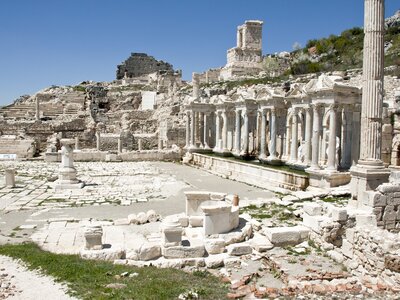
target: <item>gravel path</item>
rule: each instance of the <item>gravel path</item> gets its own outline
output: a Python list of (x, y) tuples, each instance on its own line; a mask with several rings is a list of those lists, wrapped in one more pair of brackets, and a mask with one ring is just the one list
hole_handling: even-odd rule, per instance
[(43, 275), (36, 271), (29, 270), (19, 262), (9, 257), (0, 255), (0, 299), (36, 299), (34, 300), (50, 298), (54, 300), (75, 299), (66, 294), (66, 287), (60, 284), (55, 282), (53, 278)]

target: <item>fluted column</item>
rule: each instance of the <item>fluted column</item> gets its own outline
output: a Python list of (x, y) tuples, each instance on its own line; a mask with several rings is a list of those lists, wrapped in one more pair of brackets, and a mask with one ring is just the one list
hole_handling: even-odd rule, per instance
[(204, 117), (203, 124), (203, 128), (204, 132), (203, 133), (204, 149), (209, 149), (209, 125), (208, 121), (209, 117), (210, 114), (208, 113), (204, 113), (203, 119)]
[(272, 159), (276, 159), (276, 141), (277, 137), (276, 122), (276, 111), (273, 107), (270, 112), (271, 112), (270, 117), (271, 115), (270, 124), (270, 132), (271, 130), (270, 137), (271, 140), (270, 145), (270, 153), (269, 158)]
[(260, 112), (261, 116), (261, 134), (260, 145), (260, 149), (259, 158), (265, 158), (266, 156), (266, 112), (263, 108)]
[(298, 157), (298, 121), (297, 110), (295, 110), (293, 111), (292, 120), (292, 125), (291, 130), (292, 128), (291, 146), (290, 161), (292, 162), (296, 162)]
[(312, 132), (312, 125), (311, 127), (312, 121), (311, 109), (312, 108), (309, 107), (305, 108), (306, 116), (305, 135), (305, 164), (310, 166), (312, 154), (311, 146)]
[(240, 154), (241, 148), (241, 112), (240, 110), (236, 110), (235, 115), (235, 152), (236, 154)]
[(215, 129), (216, 127), (215, 137), (216, 137), (215, 141), (215, 145), (214, 149), (217, 150), (219, 150), (219, 146), (220, 134), (220, 112), (216, 112), (215, 114), (216, 118), (216, 124)]
[(192, 96), (194, 99), (198, 99), (200, 96), (200, 80), (199, 75), (200, 74), (192, 72), (192, 77), (193, 91)]
[(314, 105), (313, 108), (313, 126), (312, 147), (312, 159), (311, 168), (314, 169), (319, 169), (319, 150), (320, 146), (319, 144), (321, 131), (320, 120), (320, 106), (318, 105)]
[(191, 133), (190, 138), (190, 146), (191, 148), (195, 147), (195, 112), (193, 110), (190, 112), (191, 118), (190, 129)]
[(190, 113), (188, 110), (186, 113), (186, 143), (185, 147), (186, 149), (190, 147)]
[(384, 88), (383, 90), (384, 70), (384, 0), (365, 0), (364, 41), (363, 64), (363, 91), (362, 100), (361, 123), (360, 159), (358, 164), (379, 167), (384, 165), (381, 159), (382, 135), (382, 111)]
[(336, 128), (337, 124), (336, 115), (336, 107), (332, 104), (330, 108), (329, 127), (329, 138), (328, 155), (328, 159), (327, 170), (332, 171), (337, 170), (336, 165)]
[(245, 155), (247, 155), (249, 151), (249, 120), (248, 116), (247, 111), (244, 110), (243, 113), (244, 126), (243, 131), (243, 152), (241, 152)]
[(226, 111), (223, 111), (222, 114), (223, 125), (222, 130), (222, 147), (224, 151), (227, 150), (227, 141), (228, 135), (227, 137), (228, 131), (228, 126), (227, 121), (228, 123)]
[(204, 114), (205, 113), (201, 112), (199, 114), (199, 134), (200, 148), (203, 148), (204, 146)]

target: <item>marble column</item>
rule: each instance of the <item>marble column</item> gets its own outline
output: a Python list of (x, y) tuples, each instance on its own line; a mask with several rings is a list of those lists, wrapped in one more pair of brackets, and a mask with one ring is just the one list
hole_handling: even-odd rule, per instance
[(122, 141), (121, 137), (118, 137), (118, 146), (117, 144), (118, 149), (118, 153), (122, 153)]
[(235, 115), (235, 152), (236, 154), (240, 154), (241, 148), (241, 110), (236, 110)]
[(270, 122), (270, 140), (271, 138), (270, 145), (270, 152), (269, 159), (273, 160), (276, 159), (276, 147), (277, 137), (276, 118), (276, 112), (275, 108), (272, 108), (270, 111), (270, 117), (271, 115)]
[(204, 117), (203, 124), (203, 133), (204, 149), (209, 149), (209, 124), (208, 122), (210, 114), (208, 113), (204, 113), (203, 119)]
[(336, 106), (332, 105), (331, 105), (330, 109), (329, 126), (329, 138), (328, 153), (328, 157), (327, 170), (331, 171), (335, 171), (337, 170), (336, 161), (336, 134), (337, 128), (336, 110)]
[(36, 95), (35, 100), (35, 117), (36, 121), (40, 121), (40, 108), (39, 99)]
[(242, 111), (244, 123), (243, 128), (243, 147), (242, 154), (247, 155), (248, 155), (249, 151), (249, 118), (246, 110)]
[(216, 117), (216, 124), (215, 129), (216, 127), (215, 138), (215, 145), (214, 149), (217, 150), (221, 150), (219, 149), (220, 133), (221, 135), (220, 128), (220, 112), (217, 112), (215, 113)]
[(313, 125), (312, 146), (312, 159), (311, 168), (314, 169), (319, 169), (319, 154), (320, 146), (319, 144), (321, 132), (320, 117), (320, 106), (318, 105), (314, 105), (313, 108)]
[(227, 151), (227, 147), (228, 131), (228, 122), (227, 115), (225, 111), (223, 111), (222, 114), (223, 125), (222, 130), (222, 138), (223, 146), (222, 144), (223, 151)]
[(101, 135), (99, 131), (97, 131), (96, 134), (96, 150), (99, 151), (100, 151), (101, 143)]
[(138, 139), (138, 151), (142, 151), (142, 139)]
[(297, 110), (295, 110), (293, 111), (292, 120), (292, 128), (291, 126), (292, 131), (291, 142), (291, 146), (290, 161), (294, 163), (295, 162), (297, 161), (298, 155), (298, 121)]
[(310, 165), (311, 164), (312, 152), (312, 118), (311, 109), (312, 108), (309, 107), (305, 108), (306, 117), (305, 134), (305, 161), (304, 161), (306, 165)]
[(191, 118), (190, 127), (190, 132), (191, 130), (190, 139), (190, 147), (193, 148), (195, 147), (195, 113), (192, 109), (192, 111), (190, 111), (190, 120)]
[(382, 113), (384, 89), (383, 83), (384, 79), (384, 0), (365, 0), (364, 39), (363, 66), (363, 89), (362, 100), (361, 123), (360, 160), (357, 164), (374, 167), (383, 167), (383, 163), (381, 159), (382, 135)]
[(75, 137), (75, 150), (79, 150), (79, 137)]
[(76, 176), (77, 174), (76, 170), (74, 166), (73, 151), (72, 145), (75, 143), (75, 139), (62, 139), (61, 142), (62, 146), (61, 153), (61, 163), (59, 167), (59, 174), (58, 179), (55, 186), (56, 189), (63, 189), (82, 188), (84, 184), (78, 180)]
[(205, 130), (204, 123), (204, 118), (205, 114), (202, 112), (200, 113), (199, 114), (199, 134), (200, 148), (203, 148), (204, 146), (204, 128)]
[(260, 147), (259, 158), (263, 159), (266, 158), (266, 112), (263, 108), (260, 112), (261, 116), (261, 130)]
[(186, 143), (185, 147), (186, 149), (190, 147), (190, 113), (188, 110), (186, 113)]
[(351, 168), (351, 184), (352, 198), (359, 200), (355, 203), (361, 207), (366, 204), (364, 192), (374, 190), (383, 183), (388, 182), (390, 170), (386, 169), (381, 159), (382, 143), (382, 121), (384, 86), (384, 34), (385, 30), (384, 21), (384, 0), (365, 0), (364, 29), (363, 72), (363, 87), (361, 113), (360, 148), (360, 157), (356, 166)]

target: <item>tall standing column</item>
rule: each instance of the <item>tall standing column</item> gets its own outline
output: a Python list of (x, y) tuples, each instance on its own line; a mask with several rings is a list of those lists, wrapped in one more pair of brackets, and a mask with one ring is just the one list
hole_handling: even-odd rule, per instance
[(191, 117), (190, 130), (191, 130), (190, 141), (190, 147), (193, 148), (195, 147), (195, 112), (192, 110), (190, 113)]
[(298, 119), (297, 112), (296, 108), (293, 112), (292, 119), (292, 135), (291, 146), (290, 161), (294, 163), (295, 162), (297, 161), (298, 155)]
[(305, 164), (310, 166), (312, 154), (311, 146), (312, 132), (312, 125), (311, 127), (312, 121), (311, 109), (312, 108), (308, 107), (305, 109), (306, 115), (305, 135)]
[(321, 131), (320, 120), (320, 106), (318, 105), (314, 105), (313, 108), (313, 125), (312, 146), (312, 159), (311, 168), (314, 169), (319, 169), (319, 157), (320, 143), (319, 145)]
[(199, 114), (199, 136), (200, 144), (200, 148), (203, 148), (204, 146), (204, 113), (202, 112), (200, 113)]
[(98, 131), (96, 131), (96, 150), (99, 151), (100, 151), (101, 143), (101, 139), (100, 132)]
[(217, 112), (215, 113), (216, 117), (216, 124), (215, 129), (216, 127), (215, 137), (216, 137), (215, 141), (215, 145), (214, 149), (217, 150), (219, 150), (220, 133), (220, 112)]
[(227, 141), (228, 135), (227, 137), (228, 132), (227, 115), (225, 111), (223, 111), (222, 114), (223, 125), (222, 132), (222, 139), (223, 143), (222, 147), (225, 152), (227, 149)]
[(236, 110), (235, 115), (235, 152), (236, 154), (240, 154), (241, 148), (241, 112), (240, 110)]
[(186, 143), (185, 147), (186, 149), (190, 147), (190, 113), (188, 110), (186, 113)]
[(361, 118), (361, 127), (360, 156), (359, 165), (383, 167), (383, 163), (381, 159), (382, 135), (382, 111), (384, 88), (383, 90), (384, 70), (384, 0), (365, 0), (364, 39), (363, 66), (363, 88)]
[(259, 158), (260, 158), (264, 159), (266, 156), (266, 112), (263, 108), (260, 112), (261, 114), (261, 134), (260, 145), (260, 149)]
[(269, 159), (274, 160), (272, 159), (276, 159), (276, 143), (277, 137), (276, 118), (276, 112), (275, 108), (272, 108), (270, 112), (271, 112), (270, 117), (271, 115), (270, 124), (270, 132), (271, 130), (270, 137), (271, 141), (270, 142), (270, 152)]
[(209, 116), (211, 114), (207, 113), (204, 113), (203, 119), (204, 117), (203, 124), (203, 133), (204, 149), (209, 149), (209, 126), (208, 122)]
[(336, 107), (332, 104), (330, 108), (329, 127), (329, 138), (328, 155), (328, 159), (327, 170), (332, 171), (333, 171), (337, 170), (336, 163), (336, 134), (337, 128), (336, 111)]
[(200, 96), (200, 83), (199, 74), (197, 73), (192, 73), (192, 77), (193, 91), (192, 96), (195, 100), (199, 98)]
[(245, 155), (248, 155), (249, 149), (249, 120), (248, 115), (246, 110), (243, 110), (244, 127), (243, 130), (243, 152), (241, 152)]

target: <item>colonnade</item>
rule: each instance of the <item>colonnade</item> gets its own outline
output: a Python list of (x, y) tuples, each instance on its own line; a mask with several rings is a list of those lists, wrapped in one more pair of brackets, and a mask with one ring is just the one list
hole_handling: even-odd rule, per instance
[(237, 102), (225, 102), (214, 104), (197, 102), (186, 105), (186, 149), (195, 152), (212, 152), (226, 156), (231, 155), (247, 159), (256, 159), (268, 164), (285, 164), (297, 168), (335, 172), (339, 170), (347, 170), (359, 159), (360, 107), (361, 95), (356, 88), (350, 87), (346, 96), (346, 89), (342, 88), (339, 93), (332, 93), (323, 100), (317, 98), (276, 97), (269, 99), (250, 99)]

